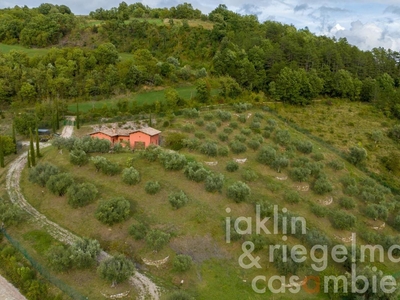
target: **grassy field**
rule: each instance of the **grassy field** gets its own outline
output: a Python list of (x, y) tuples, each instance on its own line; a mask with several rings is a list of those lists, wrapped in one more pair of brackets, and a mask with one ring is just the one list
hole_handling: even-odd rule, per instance
[(26, 53), (30, 57), (38, 55), (46, 55), (49, 50), (46, 48), (28, 48), (18, 45), (8, 45), (0, 43), (0, 53), (8, 53), (13, 50), (22, 51)]
[[(322, 196), (308, 190), (299, 192), (302, 200), (296, 204), (288, 203), (285, 199), (286, 191), (295, 191), (301, 186), (309, 186), (310, 182), (299, 183), (291, 179), (281, 180), (277, 178), (288, 175), (287, 168), (280, 173), (257, 162), (257, 151), (247, 149), (244, 153), (225, 156), (209, 157), (197, 151), (180, 150), (188, 159), (203, 162), (219, 162), (213, 166), (206, 166), (211, 172), (222, 173), (225, 177), (223, 193), (209, 193), (204, 190), (204, 183), (189, 181), (181, 171), (166, 171), (159, 162), (149, 162), (142, 158), (138, 152), (117, 154), (101, 154), (108, 159), (118, 163), (123, 167), (129, 159), (133, 159), (133, 166), (141, 173), (141, 182), (133, 186), (122, 184), (120, 175), (108, 176), (97, 172), (91, 163), (81, 167), (70, 165), (67, 150), (60, 154), (57, 149), (49, 148), (43, 150), (44, 156), (40, 161), (52, 163), (60, 167), (62, 171), (70, 172), (78, 182), (91, 181), (99, 190), (98, 200), (84, 208), (74, 209), (67, 205), (65, 197), (56, 197), (47, 190), (31, 183), (27, 180), (28, 170), (24, 170), (21, 186), (30, 202), (49, 218), (79, 235), (98, 239), (104, 249), (112, 253), (122, 252), (140, 263), (143, 258), (155, 260), (170, 256), (168, 263), (161, 268), (146, 267), (147, 270), (165, 290), (175, 290), (183, 279), (185, 281), (181, 288), (189, 291), (199, 299), (263, 299), (272, 297), (272, 293), (256, 294), (251, 287), (251, 281), (255, 276), (262, 275), (267, 278), (278, 273), (273, 264), (268, 262), (269, 253), (267, 244), (282, 244), (282, 235), (268, 235), (266, 247), (254, 254), (259, 256), (262, 263), (262, 269), (243, 269), (238, 266), (238, 259), (243, 252), (241, 244), (246, 238), (227, 244), (224, 238), (224, 221), (226, 217), (254, 217), (254, 203), (265, 200), (278, 205), (281, 210), (284, 206), (292, 213), (305, 217), (307, 221), (307, 228), (319, 228), (333, 241), (337, 241), (337, 237), (348, 237), (355, 228), (365, 228), (381, 222), (375, 222), (359, 213), (366, 204), (354, 196), (356, 207), (347, 211), (357, 216), (357, 226), (350, 230), (338, 230), (332, 227), (329, 217), (319, 218), (309, 209), (315, 205), (323, 207), (322, 201), (329, 196), (333, 196), (333, 202), (324, 208), (330, 211), (341, 210), (337, 200), (343, 195), (339, 179), (345, 175), (364, 177), (361, 172), (345, 161), (343, 170), (335, 171), (327, 166), (328, 162), (341, 159), (322, 146), (314, 142), (314, 153), (323, 153), (324, 172), (334, 188), (332, 192)], [(254, 136), (254, 132), (245, 134), (243, 129), (248, 129), (256, 113), (261, 117), (261, 128), (266, 127), (268, 119), (275, 119), (279, 129), (288, 129), (292, 141), (307, 139), (304, 135), (288, 127), (269, 113), (254, 109), (242, 114), (247, 118), (246, 123), (237, 127), (233, 125), (237, 117), (233, 115), (231, 121), (222, 122), (215, 132), (208, 132), (206, 126), (211, 122), (219, 123), (214, 113), (213, 119), (202, 124), (193, 119), (178, 117), (173, 121), (170, 127), (162, 128), (164, 137), (181, 131), (187, 138), (199, 137), (202, 143), (208, 140), (215, 141), (219, 147), (227, 146), (235, 137), (240, 135), (248, 141)], [(94, 212), (100, 199), (108, 199), (116, 195), (122, 196), (129, 200), (133, 209), (132, 216), (128, 221), (112, 226), (106, 226), (95, 219)], [(152, 251), (144, 241), (134, 240), (128, 233), (129, 226), (137, 222), (145, 222), (152, 227), (171, 233), (173, 237), (168, 246), (157, 252)], [(243, 203), (235, 203), (227, 197), (226, 191), (228, 186), (239, 180), (247, 183), (252, 191), (250, 199)], [(172, 262), (177, 253), (192, 255), (194, 263), (192, 269), (184, 273), (173, 271)], [(175, 211), (168, 202), (168, 194), (182, 190), (189, 196), (190, 202), (184, 207)], [(102, 282), (92, 276), (86, 284), (95, 286), (87, 291), (92, 299), (97, 299)], [(161, 191), (154, 195), (148, 195), (144, 190), (145, 183), (150, 180), (157, 180), (161, 185)], [(234, 158), (248, 159), (236, 172), (226, 172), (225, 165)], [(278, 153), (287, 154), (287, 148), (277, 145), (272, 137), (264, 139), (262, 145), (276, 147)], [(64, 280), (75, 287), (85, 274), (74, 270), (77, 280), (65, 274)], [(328, 299), (323, 293), (312, 295), (306, 293), (302, 290), (297, 296), (303, 299)], [(380, 269), (393, 274), (396, 270), (396, 266), (386, 262), (378, 265)], [(233, 128), (227, 141), (219, 141), (217, 136), (228, 128)], [(299, 272), (299, 277), (303, 278), (307, 275), (317, 275), (309, 266)], [(242, 177), (246, 170), (255, 171), (256, 179), (249, 181)], [(287, 293), (280, 295), (273, 295), (274, 299), (292, 299), (292, 295)], [(386, 226), (380, 233), (397, 235), (390, 226)], [(310, 156), (294, 152), (291, 161), (300, 157), (310, 160)], [(286, 243), (290, 245), (302, 243), (290, 235)], [(341, 266), (334, 264), (329, 265), (340, 273), (344, 272)], [(21, 225), (28, 232), (32, 231), (29, 226)], [(183, 133), (185, 126), (193, 129)], [(226, 208), (231, 208), (231, 213), (227, 215)], [(202, 112), (202, 117), (210, 113)], [(357, 243), (364, 243), (360, 238)], [(159, 125), (163, 120), (157, 120)], [(49, 242), (44, 239), (44, 245)]]

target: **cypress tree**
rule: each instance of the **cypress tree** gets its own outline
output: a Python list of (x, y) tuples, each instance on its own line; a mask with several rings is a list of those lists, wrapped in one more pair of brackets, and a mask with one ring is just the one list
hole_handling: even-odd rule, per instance
[(36, 136), (35, 134), (36, 142), (36, 155), (39, 159), (41, 156), (39, 142), (38, 128), (36, 126), (35, 132), (36, 130)]
[(79, 129), (80, 129), (80, 125), (79, 112), (79, 105), (77, 101), (76, 107), (77, 111), (76, 124), (76, 128)]
[(28, 148), (27, 159), (28, 168), (31, 168), (31, 161), (29, 149)]
[(3, 140), (0, 136), (0, 167), (3, 168), (5, 167), (4, 158), (3, 144)]
[(36, 165), (35, 154), (34, 148), (33, 137), (32, 131), (30, 128), (30, 146), (29, 150), (30, 149), (31, 165), (34, 167)]
[(152, 124), (152, 117), (150, 112), (149, 117), (149, 124), (148, 124), (151, 128)]
[(58, 130), (60, 129), (59, 120), (59, 115), (58, 104), (58, 100), (56, 100), (56, 129)]
[(13, 142), (15, 146), (14, 153), (17, 154), (17, 148), (16, 135), (15, 126), (13, 121), (12, 126), (12, 136)]

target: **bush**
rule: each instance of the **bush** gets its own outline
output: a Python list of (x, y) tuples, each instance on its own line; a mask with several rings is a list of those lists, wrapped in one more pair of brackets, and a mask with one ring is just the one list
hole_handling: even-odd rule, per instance
[(309, 141), (299, 141), (296, 146), (297, 150), (302, 153), (307, 154), (311, 153), (313, 150), (313, 144)]
[(226, 146), (222, 146), (218, 148), (218, 155), (223, 156), (228, 156), (229, 152), (229, 148)]
[(212, 157), (213, 157), (217, 156), (218, 152), (218, 147), (216, 143), (212, 141), (207, 141), (202, 145), (200, 147), (200, 152), (205, 155)]
[(311, 173), (311, 172), (308, 168), (298, 167), (294, 167), (296, 168), (292, 168), (289, 172), (289, 176), (293, 179), (292, 180), (299, 182), (305, 182), (307, 181), (309, 176)]
[(227, 111), (218, 110), (217, 113), (217, 117), (223, 122), (231, 120), (231, 113)]
[(96, 210), (95, 217), (101, 222), (108, 225), (112, 225), (123, 221), (129, 218), (130, 212), (130, 202), (122, 197), (116, 197), (105, 201), (101, 201)]
[(55, 246), (51, 246), (47, 252), (46, 255), (47, 261), (49, 262), (50, 268), (56, 271), (61, 272), (66, 271), (72, 268), (72, 264), (71, 253), (70, 248), (65, 246), (59, 245)]
[(203, 120), (209, 121), (213, 119), (214, 117), (215, 116), (211, 113), (207, 113), (205, 114), (204, 114), (203, 118), (205, 119)]
[(331, 184), (326, 178), (322, 177), (319, 177), (314, 183), (312, 187), (314, 191), (318, 194), (322, 195), (326, 193), (330, 192), (334, 189), (333, 188)]
[(111, 147), (111, 142), (108, 140), (96, 138), (93, 138), (89, 136), (86, 136), (80, 139), (78, 138), (77, 137), (74, 141), (73, 149), (78, 150), (82, 150), (86, 153), (107, 153), (110, 151)]
[(367, 155), (367, 151), (363, 148), (354, 146), (356, 147), (350, 147), (350, 151), (348, 159), (351, 163), (357, 166), (362, 164), (366, 159)]
[(369, 204), (364, 210), (364, 214), (368, 217), (374, 219), (379, 219), (383, 221), (386, 221), (388, 218), (388, 210), (384, 205), (374, 204)]
[(221, 174), (208, 174), (205, 180), (205, 187), (206, 191), (210, 192), (214, 192), (219, 191), (217, 192), (222, 192), (222, 190), (224, 182), (224, 176)]
[(196, 138), (188, 138), (190, 139), (186, 139), (183, 141), (184, 147), (186, 147), (188, 149), (193, 151), (196, 150), (200, 147), (201, 143), (200, 139)]
[(243, 143), (246, 141), (247, 137), (245, 135), (239, 134), (240, 135), (235, 135), (234, 138), (235, 140)]
[(355, 226), (356, 221), (356, 217), (354, 215), (345, 213), (346, 212), (339, 211), (335, 211), (332, 215), (330, 219), (331, 223), (334, 228), (342, 230), (345, 229), (347, 230)]
[(86, 206), (88, 204), (92, 202), (96, 199), (98, 192), (97, 188), (92, 184), (90, 183), (82, 183), (80, 184), (74, 184), (68, 188), (67, 192), (68, 204), (72, 206), (74, 208)]
[(238, 127), (238, 123), (235, 121), (231, 122), (230, 121), (229, 127), (233, 129), (239, 128)]
[(215, 123), (213, 122), (211, 122), (207, 124), (205, 128), (208, 132), (213, 133), (215, 133), (217, 131), (217, 127)]
[(223, 142), (228, 140), (228, 135), (224, 133), (219, 133), (218, 136), (219, 140)]
[(78, 240), (72, 245), (70, 250), (71, 252), (71, 257), (73, 266), (80, 269), (88, 268), (95, 265), (97, 262), (97, 257), (101, 250), (99, 242), (96, 240), (92, 240), (87, 238), (83, 238)]
[(257, 161), (263, 164), (267, 165), (271, 165), (274, 160), (275, 162), (276, 156), (276, 150), (269, 146), (265, 147), (263, 147), (259, 152), (257, 157)]
[(157, 229), (155, 230), (151, 230), (146, 236), (146, 242), (148, 246), (157, 251), (161, 250), (169, 241), (171, 236), (169, 234)]
[(233, 141), (229, 143), (229, 146), (232, 152), (236, 154), (242, 153), (246, 151), (247, 149), (246, 145), (244, 143), (237, 141)]
[(62, 173), (50, 176), (49, 180), (47, 181), (46, 186), (52, 193), (58, 195), (58, 196), (62, 196), (66, 193), (68, 188), (74, 183), (74, 179), (72, 178), (71, 174), (67, 173)]
[(267, 139), (270, 138), (272, 133), (270, 132), (272, 131), (267, 130), (263, 130), (262, 132), (262, 136)]
[(183, 169), (186, 164), (187, 161), (185, 156), (181, 154), (174, 152), (169, 152), (165, 151), (160, 153), (158, 157), (161, 163), (166, 170), (179, 170)]
[(291, 137), (288, 130), (277, 130), (275, 134), (275, 141), (279, 144), (285, 146), (289, 144), (291, 139)]
[(284, 200), (289, 203), (292, 204), (299, 203), (301, 199), (301, 198), (298, 192), (289, 190), (284, 193)]
[(121, 168), (119, 165), (119, 164), (112, 162), (103, 157), (99, 156), (96, 156), (91, 158), (95, 166), (98, 171), (100, 170), (103, 174), (111, 176), (113, 176), (120, 173), (121, 172)]
[(145, 185), (145, 190), (148, 194), (153, 195), (159, 192), (161, 188), (161, 187), (158, 181), (147, 181)]
[(239, 115), (238, 117), (238, 121), (242, 123), (246, 123), (247, 119), (245, 115)]
[(140, 240), (144, 239), (148, 231), (148, 226), (142, 223), (137, 223), (139, 224), (132, 224), (129, 228), (129, 234), (133, 236), (135, 240)]
[(287, 168), (289, 164), (289, 160), (284, 156), (278, 155), (275, 160), (271, 163), (271, 167), (277, 171), (279, 174), (283, 168)]
[(311, 156), (314, 160), (318, 162), (319, 161), (325, 160), (324, 159), (324, 154), (319, 152), (317, 153), (312, 154), (312, 156)]
[(111, 282), (112, 282), (113, 286), (118, 283), (124, 282), (125, 281), (134, 274), (135, 269), (133, 263), (122, 255), (115, 255), (117, 256), (107, 258), (101, 262), (98, 268), (98, 272), (102, 278)]
[(245, 136), (246, 138), (247, 136), (252, 134), (252, 130), (248, 128), (241, 128), (240, 133), (241, 131), (241, 134)]
[(223, 130), (223, 132), (226, 132), (224, 133), (229, 134), (233, 132), (233, 129), (229, 127), (225, 127)]
[(192, 119), (199, 117), (199, 111), (194, 108), (190, 109), (192, 108), (185, 108), (183, 111), (183, 115), (187, 118), (194, 118)]
[(191, 133), (194, 132), (195, 129), (193, 125), (191, 124), (187, 124), (183, 126), (182, 129), (183, 131), (187, 133)]
[(172, 206), (173, 207), (177, 209), (178, 209), (184, 206), (188, 203), (189, 200), (186, 194), (181, 190), (179, 192), (171, 194), (168, 196), (168, 200)]
[(339, 200), (339, 204), (341, 208), (348, 209), (352, 209), (356, 207), (356, 203), (355, 202), (352, 198), (343, 196)]
[(36, 183), (43, 187), (44, 187), (49, 179), (52, 175), (57, 175), (59, 172), (59, 168), (49, 163), (39, 163), (39, 164), (29, 170), (29, 179), (32, 183)]
[(238, 170), (239, 168), (239, 164), (237, 162), (233, 161), (229, 161), (227, 164), (225, 169), (229, 172), (233, 172)]
[(349, 196), (355, 196), (359, 194), (360, 192), (357, 186), (355, 185), (349, 185), (344, 188), (343, 193)]
[(140, 181), (140, 176), (139, 171), (132, 167), (128, 168), (125, 168), (122, 172), (122, 181), (127, 184), (131, 185), (138, 184)]
[(388, 135), (391, 139), (392, 138), (394, 141), (399, 142), (400, 142), (400, 124), (397, 124), (395, 125), (389, 130)]
[(252, 105), (249, 103), (235, 103), (233, 106), (233, 107), (235, 111), (235, 112), (240, 113), (247, 111), (249, 109), (251, 109)]
[(70, 157), (70, 162), (75, 165), (81, 166), (87, 164), (89, 160), (89, 158), (85, 151), (81, 150), (72, 150), (69, 155)]
[(400, 231), (400, 215), (397, 215), (394, 220), (393, 225), (396, 230)]
[(244, 183), (240, 181), (239, 181), (228, 187), (227, 192), (227, 197), (232, 199), (237, 203), (239, 203), (245, 201), (249, 196), (251, 191), (247, 184)]
[(255, 151), (259, 149), (260, 145), (261, 145), (259, 141), (254, 139), (251, 139), (247, 144), (249, 147), (250, 148)]
[(209, 171), (205, 169), (201, 163), (193, 161), (194, 162), (189, 162), (185, 167), (184, 172), (185, 176), (190, 180), (197, 182), (199, 182), (204, 181), (209, 173)]
[(150, 144), (145, 150), (140, 152), (141, 156), (147, 160), (147, 161), (152, 162), (156, 161), (159, 155), (163, 152), (162, 148), (156, 145)]
[(205, 137), (205, 136), (204, 132), (198, 131), (196, 132), (194, 133), (196, 134), (194, 134), (196, 138), (200, 139), (204, 139)]
[(257, 180), (258, 178), (258, 176), (256, 172), (250, 169), (247, 169), (243, 171), (241, 175), (242, 179), (248, 182), (252, 182)]
[(180, 272), (184, 272), (190, 269), (192, 264), (192, 260), (191, 256), (187, 255), (176, 255), (173, 262), (173, 269), (176, 271)]
[(197, 119), (195, 122), (196, 125), (200, 127), (204, 126), (204, 120), (202, 119)]
[(325, 206), (316, 205), (315, 204), (311, 206), (311, 209), (310, 209), (313, 214), (318, 217), (324, 217), (328, 215), (328, 210)]
[(184, 146), (183, 140), (187, 139), (187, 135), (179, 132), (172, 132), (167, 135), (165, 141), (165, 146), (175, 151), (177, 151), (183, 148)]
[(337, 171), (340, 170), (344, 169), (345, 165), (344, 162), (343, 162), (339, 160), (333, 160), (328, 163), (328, 166)]

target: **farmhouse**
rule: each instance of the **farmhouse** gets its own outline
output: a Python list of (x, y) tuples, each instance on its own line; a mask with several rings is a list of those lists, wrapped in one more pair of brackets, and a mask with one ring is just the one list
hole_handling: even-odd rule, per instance
[(160, 131), (151, 127), (146, 127), (138, 129), (133, 130), (110, 128), (103, 128), (89, 134), (93, 138), (106, 139), (110, 141), (113, 146), (117, 142), (123, 145), (129, 145), (130, 149), (144, 148), (148, 147), (150, 144), (159, 145), (160, 139)]

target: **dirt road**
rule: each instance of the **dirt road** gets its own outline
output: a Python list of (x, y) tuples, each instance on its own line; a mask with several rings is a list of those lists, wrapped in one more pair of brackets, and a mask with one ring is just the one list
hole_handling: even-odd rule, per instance
[[(32, 216), (32, 218), (54, 238), (66, 244), (71, 244), (80, 238), (53, 222), (49, 220), (32, 206), (29, 203), (24, 197), (19, 184), (22, 170), (27, 162), (27, 153), (25, 152), (12, 162), (8, 171), (6, 181), (6, 185), (9, 196), (12, 202), (20, 207)], [(139, 295), (137, 300), (143, 300), (147, 299), (156, 300), (160, 299), (160, 291), (156, 284), (149, 278), (145, 275), (136, 271), (134, 275), (130, 278), (130, 282), (136, 289)], [(64, 126), (61, 136), (66, 138), (72, 136), (73, 130), (73, 126)], [(99, 261), (111, 256), (107, 253), (103, 251), (99, 256)], [(41, 147), (46, 147), (50, 144), (41, 144)], [(1, 297), (1, 290), (0, 293), (0, 299), (8, 299)], [(9, 298), (12, 299), (21, 299), (19, 298)]]

